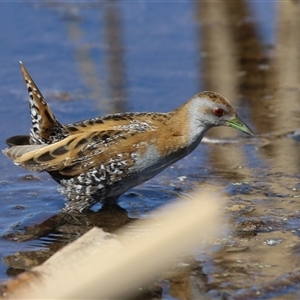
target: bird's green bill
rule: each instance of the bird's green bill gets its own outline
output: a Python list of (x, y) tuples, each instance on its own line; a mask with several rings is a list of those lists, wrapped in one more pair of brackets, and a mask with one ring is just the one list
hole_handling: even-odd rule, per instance
[(232, 127), (236, 129), (252, 136), (253, 136), (253, 133), (249, 127), (237, 116), (236, 117), (236, 118), (227, 121), (227, 126)]

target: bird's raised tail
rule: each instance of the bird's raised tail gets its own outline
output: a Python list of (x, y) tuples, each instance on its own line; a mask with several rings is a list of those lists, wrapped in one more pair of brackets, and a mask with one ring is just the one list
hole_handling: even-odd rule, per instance
[(50, 144), (60, 140), (69, 135), (66, 130), (56, 119), (54, 115), (49, 107), (46, 102), (42, 94), (29, 74), (22, 62), (20, 62), (21, 66), (21, 70), (26, 84), (29, 96), (29, 101), (30, 111), (31, 115), (32, 127), (30, 131), (30, 144)]

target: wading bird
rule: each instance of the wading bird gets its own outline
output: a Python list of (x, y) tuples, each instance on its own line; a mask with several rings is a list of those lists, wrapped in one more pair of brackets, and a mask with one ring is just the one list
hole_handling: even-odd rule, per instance
[(133, 113), (117, 113), (64, 125), (57, 121), (41, 93), (22, 63), (21, 68), (28, 90), (32, 127), (28, 136), (13, 136), (7, 140), (8, 148), (2, 151), (17, 165), (30, 171), (47, 172), (61, 185), (60, 191), (67, 199), (66, 205), (63, 210), (68, 212), (75, 211), (81, 212), (88, 209), (97, 202), (109, 205), (114, 205), (121, 194), (133, 187), (146, 181), (191, 152), (198, 146), (207, 130), (215, 126), (230, 126), (252, 136), (251, 130), (239, 117), (227, 99), (216, 93), (205, 91), (197, 94), (178, 108), (168, 113), (149, 112)]

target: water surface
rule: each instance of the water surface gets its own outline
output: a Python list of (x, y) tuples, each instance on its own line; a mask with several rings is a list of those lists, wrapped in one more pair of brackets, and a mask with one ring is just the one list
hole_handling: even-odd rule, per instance
[[(109, 113), (128, 111), (170, 111), (201, 90), (212, 90), (226, 96), (256, 135), (251, 139), (231, 129), (219, 128), (210, 131), (205, 141), (191, 154), (146, 183), (131, 190), (120, 198), (120, 206), (127, 210), (114, 215), (104, 215), (97, 225), (108, 230), (114, 230), (119, 226), (125, 226), (134, 218), (147, 218), (147, 213), (167, 202), (171, 202), (180, 194), (186, 194), (197, 188), (221, 189), (230, 198), (223, 212), (231, 227), (231, 234), (226, 239), (214, 242), (220, 246), (192, 256), (191, 270), (171, 276), (159, 282), (161, 299), (186, 299), (192, 295), (204, 296), (208, 299), (255, 299), (299, 299), (299, 223), (300, 173), (299, 148), (300, 134), (299, 77), (300, 73), (298, 35), (300, 7), (296, 2), (242, 1), (210, 2), (87, 2), (83, 3), (55, 2), (0, 3), (1, 42), (0, 53), (1, 68), (0, 103), (0, 146), (5, 149), (5, 139), (11, 135), (28, 133), (30, 125), (26, 91), (17, 62), (22, 60), (49, 103), (59, 122), (68, 123)], [(6, 157), (0, 156), (1, 167), (0, 190), (1, 194), (0, 235), (14, 232), (44, 221), (58, 214), (64, 203), (55, 183), (47, 174), (31, 174), (13, 165)], [(4, 279), (24, 269), (40, 263), (66, 243), (82, 234), (80, 227), (72, 223), (31, 241), (18, 242), (4, 237), (0, 238), (0, 253), (5, 263), (0, 264), (0, 278)], [(95, 225), (92, 215), (85, 228)], [(17, 256), (22, 263), (18, 265), (12, 263)], [(281, 287), (285, 277), (286, 289)]]

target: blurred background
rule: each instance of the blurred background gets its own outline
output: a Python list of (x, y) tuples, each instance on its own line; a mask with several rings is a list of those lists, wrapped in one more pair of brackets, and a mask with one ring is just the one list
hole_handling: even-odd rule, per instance
[[(127, 210), (128, 218), (146, 218), (148, 212), (167, 202), (172, 202), (179, 192), (186, 194), (198, 187), (221, 187), (230, 199), (225, 211), (233, 231), (232, 236), (204, 255), (198, 254), (194, 257), (198, 270), (206, 279), (204, 293), (215, 300), (222, 294), (270, 282), (288, 273), (298, 272), (299, 264), (295, 262), (299, 254), (299, 231), (300, 163), (299, 156), (300, 128), (299, 82), (300, 72), (300, 3), (296, 1), (172, 1), (156, 2), (139, 0), (135, 1), (90, 1), (80, 2), (40, 1), (0, 2), (0, 79), (0, 141), (1, 149), (5, 149), (5, 139), (13, 135), (29, 133), (30, 123), (26, 89), (20, 72), (19, 60), (23, 62), (60, 122), (65, 124), (110, 113), (129, 111), (169, 111), (177, 107), (199, 91), (210, 90), (220, 93), (232, 103), (239, 115), (255, 133), (255, 137), (249, 138), (229, 128), (219, 128), (209, 131), (206, 139), (193, 153), (145, 184), (130, 191), (121, 197), (120, 205)], [(1, 175), (0, 180), (0, 231), (2, 235), (28, 225), (37, 224), (58, 213), (64, 203), (55, 183), (47, 174), (31, 174), (13, 165), (3, 154), (0, 158)], [(4, 237), (0, 238), (0, 255), (9, 258), (14, 252), (47, 253), (56, 239), (53, 235), (28, 242), (18, 243)], [(183, 288), (173, 282), (185, 282), (186, 296), (195, 286), (195, 282), (190, 282), (192, 273), (186, 272), (185, 277), (162, 282), (161, 299), (188, 299), (178, 295), (176, 291)], [(6, 278), (12, 269), (22, 270), (40, 262), (38, 258), (26, 258), (26, 265), (12, 266), (13, 256), (0, 267), (0, 279)], [(286, 292), (297, 298), (297, 282)], [(215, 274), (231, 274), (225, 278)]]

